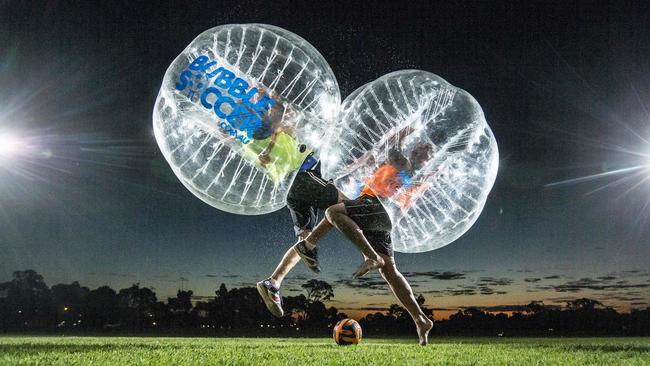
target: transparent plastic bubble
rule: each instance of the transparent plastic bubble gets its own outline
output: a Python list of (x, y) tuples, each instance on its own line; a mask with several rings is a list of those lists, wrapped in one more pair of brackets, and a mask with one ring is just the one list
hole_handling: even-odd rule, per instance
[(287, 192), (295, 172), (311, 149), (318, 151), (327, 127), (339, 113), (340, 95), (337, 82), (330, 67), (317, 50), (305, 40), (290, 32), (274, 26), (258, 24), (217, 26), (202, 33), (175, 59), (166, 72), (153, 112), (154, 131), (159, 147), (178, 178), (192, 193), (207, 203), (224, 211), (240, 214), (265, 214), (284, 207)]
[(328, 143), (322, 154), (323, 171), (326, 176), (335, 178), (335, 184), (351, 199), (369, 191), (378, 197), (389, 214), (393, 223), (392, 238), (395, 251), (403, 252), (422, 252), (436, 249), (455, 241), (472, 226), (481, 212), (495, 180), (498, 168), (498, 147), (479, 104), (469, 93), (452, 85), (432, 73), (416, 70), (404, 70), (388, 74), (356, 90), (343, 103), (342, 116), (327, 137)]

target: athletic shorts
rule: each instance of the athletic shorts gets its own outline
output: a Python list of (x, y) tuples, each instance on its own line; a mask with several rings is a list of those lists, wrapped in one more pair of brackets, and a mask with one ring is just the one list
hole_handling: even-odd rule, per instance
[(390, 233), (391, 233), (392, 225), (389, 217), (385, 209), (376, 197), (364, 195), (352, 200), (344, 201), (345, 208), (349, 217), (359, 226), (368, 241), (376, 252), (393, 257), (393, 251)]
[(332, 183), (323, 179), (318, 171), (302, 171), (298, 172), (290, 189), (287, 196), (287, 206), (291, 215), (296, 235), (300, 234), (305, 230), (312, 230), (317, 223), (318, 211), (322, 213), (330, 206), (338, 203), (338, 191)]

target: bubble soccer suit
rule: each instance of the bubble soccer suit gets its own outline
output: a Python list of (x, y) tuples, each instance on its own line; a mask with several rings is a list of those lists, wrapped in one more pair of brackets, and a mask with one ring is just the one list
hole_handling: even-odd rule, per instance
[[(195, 195), (207, 203), (223, 211), (239, 214), (265, 214), (282, 208), (295, 171), (310, 152), (320, 149), (326, 129), (332, 125), (340, 107), (340, 95), (337, 82), (330, 67), (317, 50), (301, 37), (278, 27), (258, 24), (220, 26), (207, 30), (194, 39), (172, 63), (166, 71), (153, 112), (153, 123), (156, 140), (164, 156), (181, 182)], [(302, 145), (308, 149), (298, 149)]]
[[(495, 180), (498, 168), (498, 147), (478, 102), (467, 92), (450, 84), (438, 76), (425, 71), (415, 70), (404, 70), (388, 74), (355, 90), (343, 103), (341, 117), (329, 132), (326, 145), (321, 153), (324, 175), (335, 178), (335, 185), (349, 197), (354, 198), (366, 192), (377, 196), (391, 218), (392, 226), (391, 238), (396, 252), (422, 252), (437, 249), (457, 239), (471, 227), (480, 214)], [(407, 168), (395, 168), (391, 162), (401, 159)]]

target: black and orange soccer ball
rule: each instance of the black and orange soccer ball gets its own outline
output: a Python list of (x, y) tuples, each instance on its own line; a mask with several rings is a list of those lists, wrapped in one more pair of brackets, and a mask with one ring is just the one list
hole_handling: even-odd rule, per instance
[(361, 340), (362, 336), (362, 329), (358, 322), (353, 319), (343, 319), (336, 324), (333, 329), (333, 337), (335, 341), (338, 345), (344, 345), (359, 344)]

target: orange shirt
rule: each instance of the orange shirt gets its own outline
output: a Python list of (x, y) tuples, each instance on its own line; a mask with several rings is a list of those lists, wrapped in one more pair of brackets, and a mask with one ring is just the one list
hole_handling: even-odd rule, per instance
[(391, 165), (387, 163), (378, 168), (373, 175), (366, 182), (366, 184), (363, 188), (360, 195), (377, 196), (384, 198), (389, 198), (391, 197), (397, 201), (403, 210), (407, 210), (414, 203), (413, 200), (418, 197), (426, 186), (419, 184), (412, 184), (398, 197), (392, 197), (398, 190), (404, 186), (404, 180), (398, 175), (399, 171)]
[(397, 175), (399, 171), (390, 164), (386, 163), (378, 168), (372, 176), (367, 180), (365, 185), (361, 192), (361, 195), (388, 197), (392, 196), (402, 185), (402, 180)]

